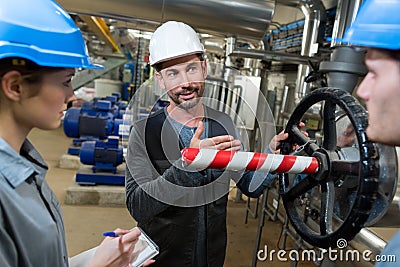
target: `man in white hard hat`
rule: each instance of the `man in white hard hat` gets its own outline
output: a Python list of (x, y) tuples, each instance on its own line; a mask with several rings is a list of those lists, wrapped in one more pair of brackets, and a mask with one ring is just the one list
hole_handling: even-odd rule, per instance
[[(189, 169), (182, 164), (180, 150), (187, 147), (237, 151), (241, 149), (241, 144), (234, 124), (228, 115), (205, 106), (201, 100), (204, 91), (207, 66), (204, 57), (204, 49), (195, 31), (189, 26), (181, 22), (169, 21), (160, 26), (154, 33), (150, 42), (150, 63), (156, 70), (155, 75), (160, 86), (167, 92), (170, 102), (167, 107), (152, 114), (147, 119), (136, 122), (131, 130), (127, 155), (126, 192), (126, 202), (131, 215), (138, 221), (138, 225), (156, 242), (161, 250), (153, 266), (175, 266), (223, 267), (227, 240), (226, 213), (230, 179), (234, 179), (244, 194), (257, 198), (274, 178), (272, 174), (262, 174), (260, 186), (255, 190), (249, 190), (249, 185), (254, 176), (254, 172), (237, 172), (207, 169), (200, 171)], [(287, 138), (287, 134), (281, 133), (273, 138), (269, 146), (275, 148), (279, 147), (279, 141)]]
[[(365, 101), (368, 112), (369, 125), (366, 131), (370, 140), (388, 145), (400, 146), (400, 123), (398, 118), (400, 111), (400, 15), (400, 1), (394, 0), (366, 0), (361, 7), (354, 22), (346, 32), (343, 41), (356, 46), (365, 47), (367, 51), (365, 62), (369, 71), (357, 89), (357, 95)], [(383, 252), (375, 259), (370, 259), (380, 267), (399, 266), (400, 258), (400, 232), (398, 232), (388, 244)]]

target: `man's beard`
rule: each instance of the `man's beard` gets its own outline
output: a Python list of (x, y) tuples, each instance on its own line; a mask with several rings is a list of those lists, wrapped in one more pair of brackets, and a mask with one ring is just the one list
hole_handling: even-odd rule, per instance
[[(180, 92), (176, 94), (169, 94), (170, 99), (176, 104), (178, 108), (180, 108), (184, 110), (189, 110), (196, 106), (199, 103), (200, 99), (201, 99), (199, 94), (200, 88), (199, 86), (189, 86)], [(181, 103), (179, 97), (182, 93), (187, 93), (189, 92), (193, 92), (195, 93), (195, 97), (191, 99), (187, 100), (183, 100)]]

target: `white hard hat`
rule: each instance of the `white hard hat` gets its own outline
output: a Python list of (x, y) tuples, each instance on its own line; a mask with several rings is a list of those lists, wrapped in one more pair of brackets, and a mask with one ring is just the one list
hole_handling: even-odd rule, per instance
[(184, 23), (175, 21), (169, 21), (159, 26), (153, 34), (149, 44), (150, 56), (150, 65), (153, 65), (157, 63), (183, 56), (199, 53), (204, 53), (204, 48), (200, 41), (198, 36), (194, 29), (188, 25)]

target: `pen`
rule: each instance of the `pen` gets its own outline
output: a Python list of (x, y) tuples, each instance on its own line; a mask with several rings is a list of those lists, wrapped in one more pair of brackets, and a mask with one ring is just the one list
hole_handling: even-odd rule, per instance
[(113, 232), (105, 232), (104, 231), (103, 236), (114, 237), (118, 237), (119, 235), (117, 233)]

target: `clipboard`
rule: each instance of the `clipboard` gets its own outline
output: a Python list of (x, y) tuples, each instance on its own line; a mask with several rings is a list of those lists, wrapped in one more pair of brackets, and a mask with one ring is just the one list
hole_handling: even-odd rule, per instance
[(132, 267), (137, 267), (141, 266), (147, 261), (159, 254), (159, 249), (158, 247), (147, 235), (140, 227), (136, 227), (141, 231), (141, 234), (138, 241), (135, 246), (135, 248), (132, 254), (136, 254), (133, 262), (131, 262)]

